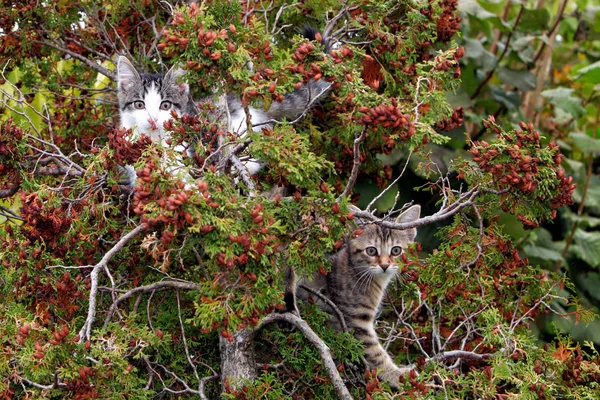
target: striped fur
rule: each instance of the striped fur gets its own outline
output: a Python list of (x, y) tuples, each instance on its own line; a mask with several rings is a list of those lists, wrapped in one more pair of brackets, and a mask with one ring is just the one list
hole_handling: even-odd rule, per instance
[[(396, 366), (389, 354), (381, 346), (374, 328), (374, 323), (387, 287), (398, 270), (398, 262), (404, 249), (408, 244), (413, 242), (416, 235), (416, 229), (401, 231), (388, 229), (375, 224), (365, 225), (363, 234), (351, 240), (337, 253), (331, 257), (332, 269), (328, 276), (316, 275), (311, 282), (304, 281), (302, 283), (322, 293), (336, 305), (343, 315), (347, 326), (364, 345), (365, 359), (370, 369), (377, 369), (379, 378), (397, 386), (399, 376), (409, 372), (411, 368)], [(395, 222), (408, 222), (418, 219), (420, 215), (420, 206), (416, 205), (411, 207), (399, 216)], [(308, 292), (298, 288), (298, 298), (308, 298)], [(341, 329), (338, 319), (332, 315), (332, 322), (337, 330)], [(319, 301), (318, 304), (329, 313), (333, 311)]]

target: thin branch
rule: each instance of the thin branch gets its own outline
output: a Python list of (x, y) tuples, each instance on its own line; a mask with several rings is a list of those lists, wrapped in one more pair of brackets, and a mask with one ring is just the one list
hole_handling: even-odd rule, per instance
[(111, 71), (97, 63), (93, 61), (88, 59), (77, 53), (71, 51), (58, 45), (45, 41), (33, 40), (33, 42), (39, 44), (47, 46), (64, 53), (69, 55), (74, 58), (82, 62), (94, 70), (110, 78), (111, 80), (116, 81), (116, 75)]
[(482, 237), (484, 236), (484, 229), (483, 220), (479, 210), (477, 206), (473, 204), (472, 207), (476, 214), (478, 219), (479, 228), (479, 232), (478, 239), (476, 244), (477, 252), (475, 259), (468, 263), (461, 265), (458, 270), (465, 268), (469, 269), (477, 263), (482, 256), (483, 250), (481, 245), (482, 241)]
[[(568, 0), (562, 0), (559, 6), (558, 12), (556, 16), (556, 19), (553, 25), (549, 30), (546, 36), (551, 37), (553, 36), (563, 18), (564, 13)], [(545, 49), (546, 43), (542, 40), (540, 47), (536, 53), (534, 59), (536, 63), (543, 53), (544, 49)]]
[(15, 182), (10, 188), (6, 189), (0, 190), (0, 198), (10, 197), (14, 195), (18, 190), (20, 187), (21, 182)]
[(367, 220), (371, 223), (375, 223), (390, 229), (404, 230), (442, 221), (460, 212), (463, 208), (473, 206), (473, 201), (480, 192), (479, 187), (476, 186), (461, 195), (458, 200), (441, 209), (433, 215), (420, 218), (413, 221), (402, 223), (397, 223), (378, 218), (369, 211), (363, 211), (356, 209), (353, 212), (355, 217)]
[(365, 129), (363, 129), (359, 136), (354, 140), (353, 150), (354, 156), (353, 165), (350, 177), (344, 190), (336, 200), (337, 204), (344, 198), (349, 195), (353, 188), (357, 178), (361, 163), (360, 156), (360, 144), (365, 136)]
[(173, 280), (163, 280), (155, 283), (134, 288), (126, 292), (121, 296), (113, 301), (109, 309), (103, 325), (105, 327), (107, 326), (119, 305), (124, 301), (134, 295), (170, 289), (179, 290), (197, 290), (201, 287), (193, 282)]
[(370, 211), (372, 206), (389, 190), (401, 179), (405, 172), (408, 165), (413, 152), (411, 151), (408, 156), (405, 164), (402, 170), (396, 179), (389, 184), (385, 189), (374, 198), (371, 201), (367, 206), (365, 210)]
[(334, 312), (344, 332), (348, 334), (348, 329), (345, 320), (344, 316), (335, 303), (334, 303), (328, 298), (319, 292), (303, 284), (300, 284), (299, 287), (305, 290), (313, 295), (317, 297), (330, 307)]
[(304, 320), (291, 313), (271, 313), (264, 318), (258, 326), (257, 330), (261, 329), (268, 324), (277, 321), (283, 321), (293, 325), (316, 347), (319, 352), (321, 359), (339, 398), (343, 400), (351, 400), (353, 399), (340, 376), (335, 363), (332, 358), (330, 350), (320, 337), (318, 336)]
[[(79, 333), (80, 338), (79, 343), (82, 343), (91, 338), (91, 328), (95, 319), (96, 311), (96, 299), (98, 288), (98, 276), (101, 270), (103, 270), (114, 255), (120, 251), (129, 241), (147, 228), (147, 224), (141, 224), (120, 239), (104, 256), (98, 264), (94, 265), (91, 274), (90, 273), (91, 286), (89, 298), (88, 313), (86, 320)], [(88, 265), (87, 267), (93, 267)]]
[(508, 51), (513, 32), (515, 32), (517, 26), (520, 21), (522, 15), (525, 8), (524, 5), (521, 5), (515, 21), (509, 34), (508, 34), (504, 49), (502, 53), (498, 59), (493, 69), (489, 71), (486, 77), (479, 85), (471, 96), (471, 99), (475, 99), (486, 84), (487, 84), (494, 74), (500, 63)]

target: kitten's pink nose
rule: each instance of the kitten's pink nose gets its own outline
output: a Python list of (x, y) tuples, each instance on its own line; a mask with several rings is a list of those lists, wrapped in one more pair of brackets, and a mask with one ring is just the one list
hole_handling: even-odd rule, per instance
[(384, 270), (382, 271), (386, 271), (389, 267), (391, 265), (387, 264), (380, 264), (380, 267)]
[(153, 130), (158, 129), (158, 124), (157, 126), (158, 120), (158, 118), (155, 118), (151, 116), (148, 119), (149, 124), (151, 125), (151, 129)]

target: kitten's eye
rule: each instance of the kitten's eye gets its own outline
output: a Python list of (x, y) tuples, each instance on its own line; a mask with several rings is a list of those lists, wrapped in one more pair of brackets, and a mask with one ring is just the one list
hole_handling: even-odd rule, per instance
[(133, 103), (135, 108), (139, 110), (145, 109), (145, 103), (142, 101), (136, 101)]
[(402, 252), (402, 247), (398, 246), (393, 246), (390, 251), (390, 255), (395, 256), (399, 256)]
[(375, 256), (379, 253), (378, 252), (376, 247), (367, 247), (365, 250), (366, 254), (370, 256)]
[(160, 109), (166, 111), (170, 110), (172, 106), (172, 103), (169, 101), (163, 101), (160, 105)]

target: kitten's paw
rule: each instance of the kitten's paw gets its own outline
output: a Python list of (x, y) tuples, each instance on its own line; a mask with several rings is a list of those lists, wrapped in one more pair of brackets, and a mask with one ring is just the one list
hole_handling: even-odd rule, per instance
[(118, 182), (119, 187), (123, 192), (128, 194), (133, 192), (136, 184), (137, 175), (133, 167), (129, 165), (123, 167), (118, 165), (118, 169), (120, 173), (120, 179)]
[(400, 382), (400, 377), (407, 379), (409, 374), (414, 378), (419, 375), (413, 364), (408, 366), (403, 366), (399, 367), (395, 366), (382, 371), (378, 374), (378, 378), (381, 380), (389, 383), (393, 390), (398, 390)]

